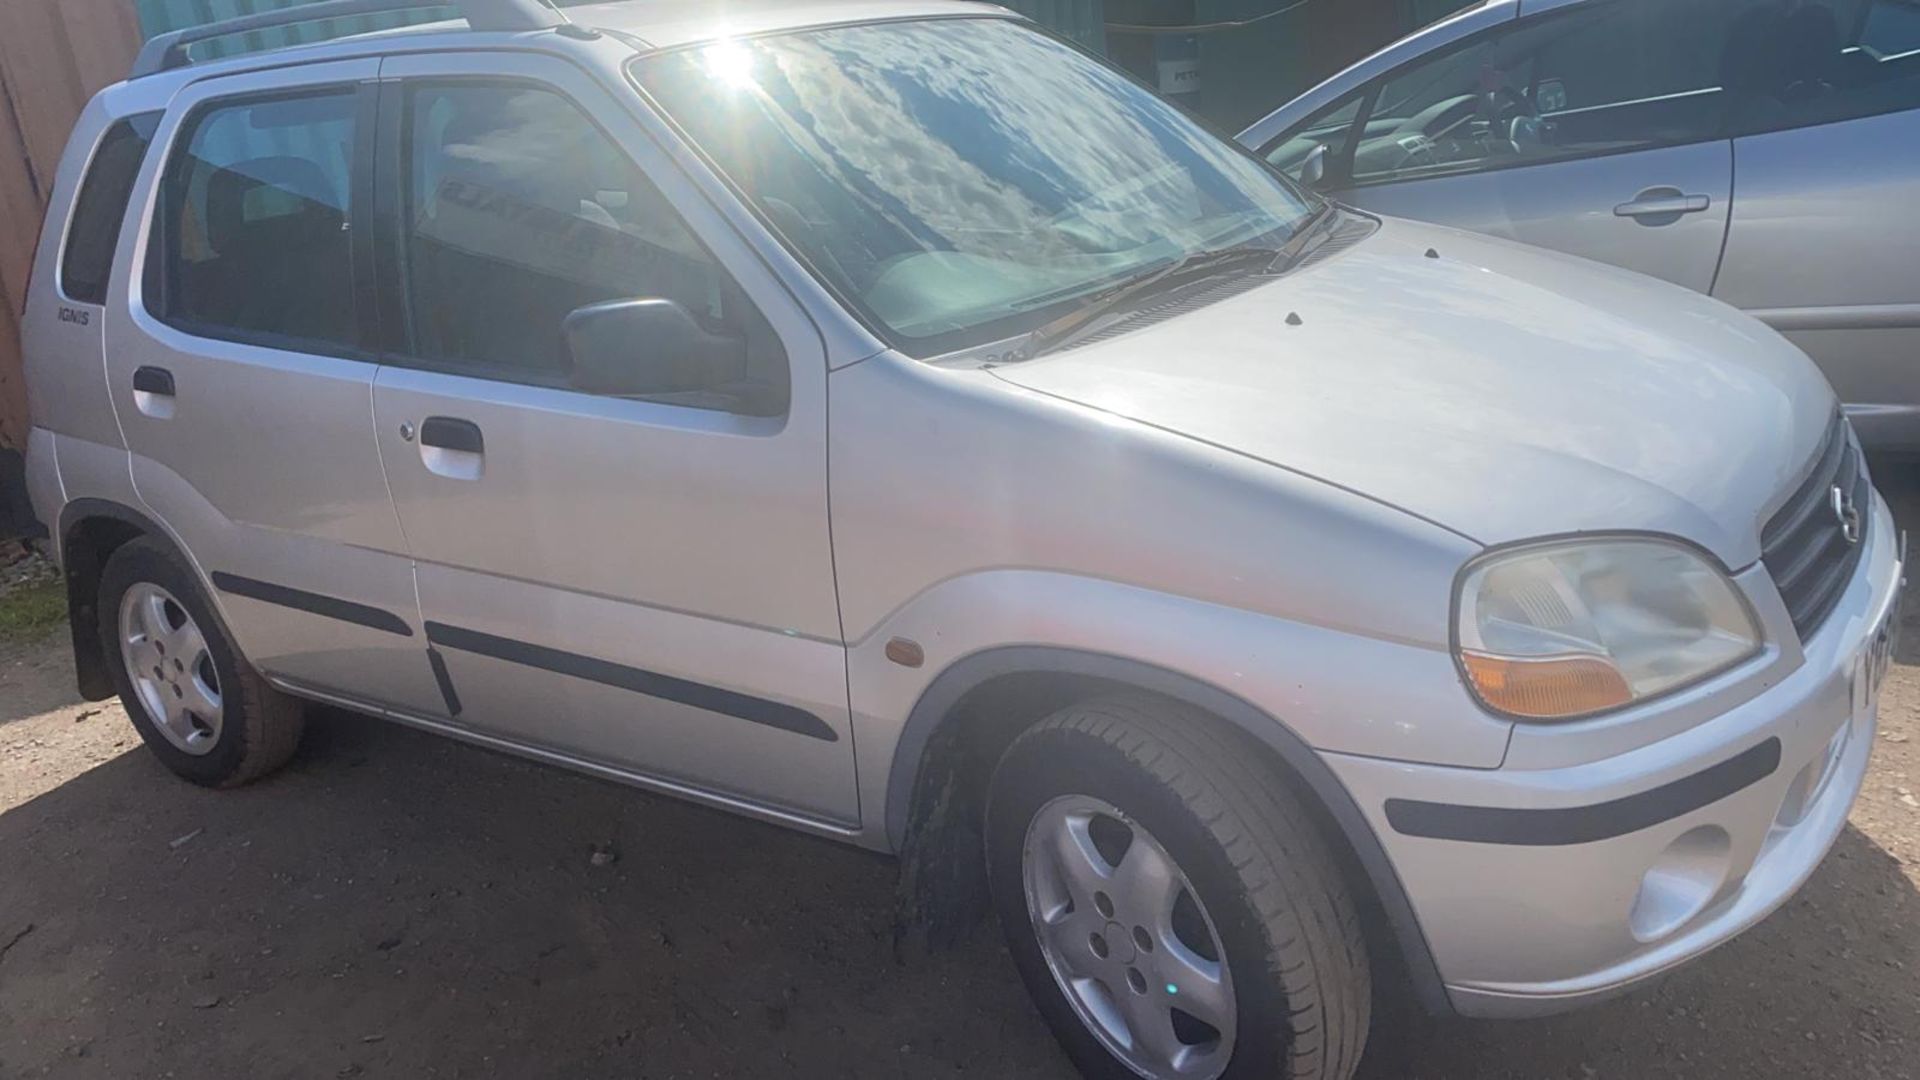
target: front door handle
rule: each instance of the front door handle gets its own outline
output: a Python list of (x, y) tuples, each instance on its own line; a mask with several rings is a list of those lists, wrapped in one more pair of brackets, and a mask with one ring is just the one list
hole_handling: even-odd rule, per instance
[(144, 415), (158, 419), (170, 419), (174, 416), (176, 387), (173, 374), (169, 370), (154, 366), (141, 366), (134, 371), (132, 381), (135, 407)]
[(484, 441), (481, 429), (475, 424), (467, 420), (441, 416), (433, 416), (426, 419), (420, 427), (419, 437), (421, 446), (475, 454), (483, 453)]
[[(1635, 218), (1646, 224), (1664, 223), (1678, 219), (1681, 215), (1706, 211), (1711, 205), (1710, 197), (1704, 194), (1687, 194), (1674, 187), (1656, 187), (1640, 191), (1632, 201), (1619, 204), (1613, 210), (1614, 216)], [(1658, 221), (1648, 219), (1666, 219)]]
[(418, 428), (419, 450), (425, 468), (437, 475), (460, 480), (479, 480), (483, 474), (484, 440), (481, 429), (471, 421), (446, 416), (433, 416), (425, 419)]

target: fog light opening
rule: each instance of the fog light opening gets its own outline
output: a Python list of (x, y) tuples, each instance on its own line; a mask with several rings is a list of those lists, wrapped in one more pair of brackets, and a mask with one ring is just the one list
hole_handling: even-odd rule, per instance
[(1645, 874), (1629, 915), (1629, 927), (1636, 940), (1648, 944), (1672, 934), (1701, 913), (1720, 892), (1730, 870), (1731, 836), (1720, 826), (1707, 825), (1693, 828), (1669, 844)]

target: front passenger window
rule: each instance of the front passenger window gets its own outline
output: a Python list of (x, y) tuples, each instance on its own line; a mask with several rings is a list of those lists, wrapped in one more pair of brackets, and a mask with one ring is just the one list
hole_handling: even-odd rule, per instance
[(521, 84), (416, 85), (408, 95), (406, 111), (408, 154), (404, 219), (405, 279), (414, 355), (431, 365), (475, 368), (478, 375), (558, 385), (567, 383), (573, 361), (563, 326), (571, 313), (605, 301), (645, 298), (670, 300), (683, 307), (701, 327), (717, 331), (750, 319), (744, 298), (631, 159), (574, 104), (552, 91)]

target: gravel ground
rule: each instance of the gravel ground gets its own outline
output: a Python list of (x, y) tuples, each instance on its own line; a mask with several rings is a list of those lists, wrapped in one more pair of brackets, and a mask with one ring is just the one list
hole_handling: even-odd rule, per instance
[[(1042, 1078), (1069, 1074), (989, 929), (954, 951), (901, 964), (890, 946), (892, 864), (870, 855), (342, 713), (320, 713), (289, 770), (241, 792), (213, 793), (176, 781), (145, 753), (117, 705), (77, 702), (65, 642), (58, 636), (0, 644), (0, 1077), (667, 1077), (796, 1076)], [(1578, 1014), (1527, 1023), (1435, 1022), (1396, 1008), (1379, 1018), (1363, 1072), (1370, 1077), (1920, 1077), (1920, 660), (1920, 625), (1911, 625), (1885, 692), (1873, 770), (1847, 831), (1801, 895), (1760, 927), (1652, 989)], [(1907, 525), (1920, 533), (1920, 468), (1880, 467)]]

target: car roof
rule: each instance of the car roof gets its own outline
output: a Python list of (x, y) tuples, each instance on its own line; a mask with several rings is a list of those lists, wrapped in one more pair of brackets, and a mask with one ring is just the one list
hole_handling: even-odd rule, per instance
[(1012, 14), (998, 5), (967, 0), (705, 0), (620, 0), (614, 2), (565, 7), (563, 11), (575, 24), (629, 35), (658, 50), (722, 38), (849, 23), (964, 15)]
[[(643, 54), (717, 39), (846, 24), (973, 16), (1020, 17), (1002, 6), (973, 0), (616, 0), (566, 6), (559, 9), (574, 25), (606, 32)], [(111, 95), (121, 87), (144, 86), (143, 101), (193, 79), (248, 70), (263, 70), (322, 60), (381, 55), (390, 51), (461, 44), (471, 32), (491, 48), (516, 39), (525, 41), (540, 37), (542, 32), (472, 32), (464, 19), (455, 18), (370, 31), (209, 59), (148, 72), (136, 68), (129, 80), (106, 89)]]

